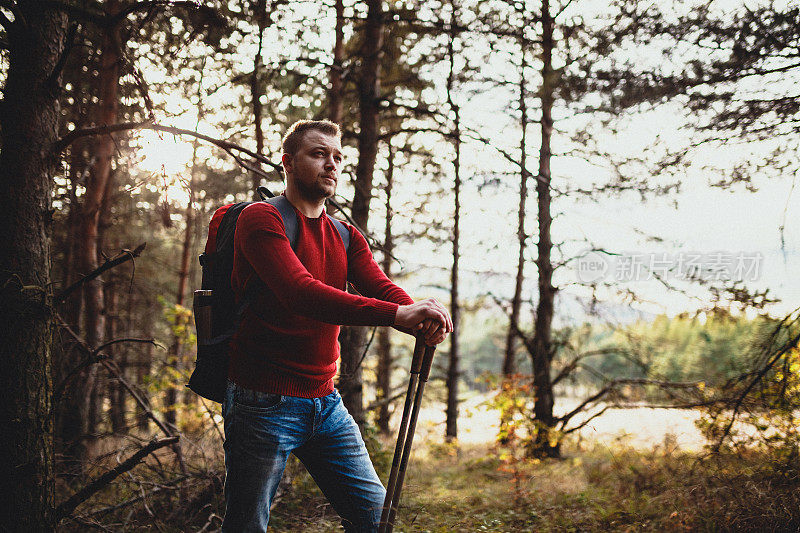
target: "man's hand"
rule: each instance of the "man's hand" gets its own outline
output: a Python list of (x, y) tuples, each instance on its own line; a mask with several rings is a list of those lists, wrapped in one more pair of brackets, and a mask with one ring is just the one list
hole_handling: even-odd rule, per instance
[(443, 342), (447, 335), (453, 331), (453, 325), (452, 320), (446, 308), (436, 300), (431, 298), (405, 306), (399, 306), (396, 315), (394, 325), (410, 329), (416, 333), (422, 333), (427, 344), (432, 346)]

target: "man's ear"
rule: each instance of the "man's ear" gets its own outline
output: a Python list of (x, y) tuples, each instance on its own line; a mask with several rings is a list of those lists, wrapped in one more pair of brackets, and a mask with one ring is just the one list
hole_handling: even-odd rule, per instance
[(292, 155), (287, 153), (283, 153), (281, 157), (281, 161), (285, 171), (287, 175), (292, 173)]

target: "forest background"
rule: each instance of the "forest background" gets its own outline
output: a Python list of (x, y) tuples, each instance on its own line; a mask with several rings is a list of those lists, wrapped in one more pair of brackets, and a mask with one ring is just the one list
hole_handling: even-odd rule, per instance
[[(425, 409), (443, 414), (418, 443), (397, 528), (410, 531), (631, 530), (798, 530), (798, 411), (800, 380), (797, 265), (800, 236), (796, 222), (800, 54), (800, 9), (792, 2), (687, 1), (683, 2), (454, 0), (364, 1), (1, 1), (0, 10), (1, 75), (0, 223), (7, 245), (2, 260), (3, 453), (3, 496), (9, 507), (3, 530), (218, 530), (224, 510), (220, 407), (184, 390), (195, 354), (190, 291), (200, 286), (198, 261), (212, 211), (225, 203), (254, 199), (257, 185), (281, 192), (280, 135), (295, 119), (326, 118), (342, 124), (347, 169), (331, 211), (360, 227), (385, 271), (416, 298), (436, 297), (448, 304), (458, 327), (439, 349)], [(339, 390), (364, 433), (381, 476), (385, 476), (407, 374), (412, 339), (388, 329), (342, 328)], [(611, 447), (591, 435), (610, 411), (668, 418), (666, 409), (689, 413), (702, 440), (700, 447), (681, 449), (667, 429), (641, 449), (620, 438)], [(299, 466), (291, 463), (272, 519), (275, 530), (336, 530), (337, 518)], [(478, 440), (460, 430), (476, 413), (489, 419)]]

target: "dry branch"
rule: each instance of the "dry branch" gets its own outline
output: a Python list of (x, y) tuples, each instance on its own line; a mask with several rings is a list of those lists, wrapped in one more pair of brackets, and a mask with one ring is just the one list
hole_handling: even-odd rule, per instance
[(67, 500), (57, 507), (55, 511), (56, 520), (59, 521), (65, 517), (71, 515), (75, 508), (97, 492), (102, 489), (117, 477), (133, 468), (149, 454), (165, 446), (176, 444), (179, 440), (179, 436), (173, 436), (162, 439), (152, 441), (116, 467), (102, 475), (77, 492)]
[(108, 259), (99, 267), (60, 292), (55, 299), (57, 303), (62, 303), (68, 298), (70, 294), (83, 284), (98, 277), (104, 272), (113, 268), (130, 260), (132, 261), (139, 256), (146, 246), (146, 243), (142, 243), (133, 250), (122, 249), (115, 257)]

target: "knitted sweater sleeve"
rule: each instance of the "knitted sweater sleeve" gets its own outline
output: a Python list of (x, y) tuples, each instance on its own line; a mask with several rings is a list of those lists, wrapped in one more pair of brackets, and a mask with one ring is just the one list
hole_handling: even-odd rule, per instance
[(285, 234), (283, 222), (276, 208), (268, 204), (256, 203), (243, 210), (238, 220), (234, 240), (235, 251), (241, 254), (253, 268), (255, 272), (283, 305), (291, 312), (326, 323), (341, 325), (393, 325), (398, 306), (396, 303), (354, 295), (330, 286), (314, 278), (296, 256)]

